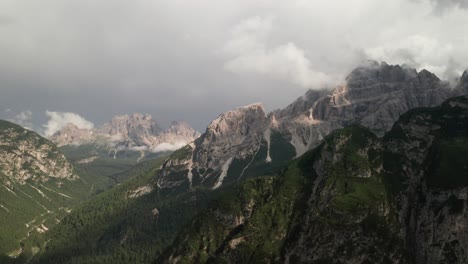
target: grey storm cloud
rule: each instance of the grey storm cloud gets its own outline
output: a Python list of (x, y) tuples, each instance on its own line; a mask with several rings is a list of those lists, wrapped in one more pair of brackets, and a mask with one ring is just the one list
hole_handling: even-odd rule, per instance
[(155, 1), (139, 0), (46, 0), (38, 1), (16, 0), (1, 0), (0, 5), (0, 118), (13, 118), (18, 115), (16, 119), (43, 130), (56, 119), (51, 119), (51, 112), (70, 117), (74, 114), (98, 126), (114, 115), (136, 112), (149, 113), (164, 126), (173, 120), (186, 120), (200, 130), (220, 113), (253, 102), (262, 101), (268, 109), (283, 107), (310, 89), (329, 88), (340, 83), (354, 66), (366, 59), (382, 60), (395, 64), (408, 64), (419, 69), (426, 68), (444, 78), (454, 78), (467, 67), (468, 55), (465, 48), (468, 38), (464, 33), (468, 19), (465, 1), (407, 0), (382, 1), (370, 0), (324, 1), (292, 0), (159, 0)]
[(459, 8), (468, 9), (468, 0), (430, 0), (435, 6), (435, 12), (438, 14), (442, 14), (446, 12), (448, 10), (454, 8)]

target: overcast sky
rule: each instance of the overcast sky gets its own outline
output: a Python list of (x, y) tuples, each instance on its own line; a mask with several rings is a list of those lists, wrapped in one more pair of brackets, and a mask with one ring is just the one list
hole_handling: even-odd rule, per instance
[[(202, 132), (207, 124), (221, 113), (233, 108), (255, 102), (263, 102), (268, 110), (284, 107), (309, 89), (332, 87), (341, 82), (353, 67), (363, 60), (370, 59), (396, 64), (409, 64), (419, 69), (425, 68), (434, 72), (444, 79), (458, 76), (468, 65), (468, 0), (352, 0), (330, 1), (297, 0), (59, 0), (0, 0), (0, 118), (13, 120), (26, 126), (48, 133), (70, 120), (87, 127), (98, 126), (115, 115), (137, 112), (149, 113), (165, 127), (172, 120), (186, 120)], [(54, 126), (42, 126), (48, 119), (54, 122)]]

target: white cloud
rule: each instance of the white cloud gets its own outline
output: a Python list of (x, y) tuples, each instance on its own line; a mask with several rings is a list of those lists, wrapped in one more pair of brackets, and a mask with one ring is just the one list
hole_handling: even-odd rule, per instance
[(94, 124), (77, 114), (68, 112), (60, 112), (46, 111), (46, 114), (49, 119), (47, 123), (43, 125), (44, 129), (44, 134), (47, 138), (52, 135), (70, 123), (75, 125), (79, 128), (84, 129), (90, 129), (94, 128)]
[(155, 153), (160, 152), (170, 151), (174, 151), (181, 148), (187, 144), (186, 142), (176, 142), (172, 144), (170, 143), (162, 143), (153, 148), (151, 151)]
[[(23, 111), (12, 118), (8, 120), (19, 125), (27, 129), (32, 130), (33, 130), (32, 117), (32, 112), (28, 110), (27, 111)], [(11, 112), (11, 109), (6, 109), (8, 110), (10, 110), (6, 112)]]
[[(228, 58), (224, 65), (225, 69), (234, 73), (242, 74), (247, 73), (259, 74), (267, 76), (271, 78), (287, 81), (303, 87), (315, 89), (320, 89), (325, 87), (332, 82), (332, 77), (326, 73), (314, 70), (310, 61), (307, 57), (306, 51), (291, 42), (270, 47), (267, 44), (267, 40), (272, 30), (272, 17), (253, 17), (243, 21), (232, 29), (232, 37), (224, 46), (223, 51)], [(338, 82), (335, 78), (334, 83)]]
[(147, 151), (148, 149), (148, 147), (146, 146), (132, 146), (134, 147), (130, 147), (129, 150), (136, 151)]

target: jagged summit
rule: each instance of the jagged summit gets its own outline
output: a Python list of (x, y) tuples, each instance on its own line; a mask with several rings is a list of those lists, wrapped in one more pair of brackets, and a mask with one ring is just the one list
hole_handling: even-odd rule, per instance
[(97, 139), (96, 138), (94, 131), (89, 129), (82, 129), (71, 123), (69, 123), (60, 130), (54, 133), (49, 139), (55, 143), (59, 146), (70, 145), (74, 145), (78, 144), (89, 143)]
[(136, 138), (142, 134), (148, 135), (151, 134), (157, 134), (162, 130), (156, 121), (148, 114), (135, 113), (131, 115), (123, 115), (112, 118), (109, 122), (105, 124), (98, 130), (103, 133), (108, 133), (109, 135), (113, 135), (120, 134), (126, 137), (133, 137), (132, 140), (139, 140)]
[(381, 82), (392, 82), (405, 81), (409, 80), (413, 78), (417, 75), (416, 70), (408, 67), (403, 67), (399, 65), (390, 65), (384, 62), (380, 63), (374, 62), (370, 62), (356, 68), (346, 77), (346, 81), (347, 85), (351, 88), (358, 88)]
[(234, 130), (243, 134), (247, 133), (251, 125), (256, 125), (260, 121), (261, 126), (265, 121), (267, 119), (263, 104), (261, 103), (255, 103), (226, 112), (222, 114), (208, 125), (206, 132), (210, 134), (217, 135), (222, 135), (227, 133), (231, 133)]

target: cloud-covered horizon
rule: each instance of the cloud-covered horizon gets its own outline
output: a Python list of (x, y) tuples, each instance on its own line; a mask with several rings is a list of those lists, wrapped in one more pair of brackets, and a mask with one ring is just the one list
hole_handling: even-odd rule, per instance
[[(393, 64), (407, 64), (418, 69), (426, 68), (444, 79), (456, 78), (468, 65), (466, 25), (468, 21), (468, 0), (396, 0), (392, 1), (358, 0), (341, 1), (275, 0), (171, 0), (149, 1), (104, 0), (100, 1), (82, 0), (45, 0), (41, 1), (5, 0), (0, 2), (0, 91), (0, 109), (10, 109), (15, 113), (31, 111), (31, 120), (27, 121), (28, 115), (18, 116), (17, 120), (39, 127), (48, 120), (42, 113), (51, 108), (58, 112), (68, 112), (87, 117), (91, 123), (103, 123), (110, 117), (124, 113), (148, 112), (165, 127), (173, 120), (186, 120), (201, 132), (219, 113), (260, 100), (270, 110), (284, 107), (307, 90), (331, 87), (343, 81), (346, 75), (363, 60), (372, 59)], [(0, 113), (0, 118), (14, 118), (9, 113)]]

